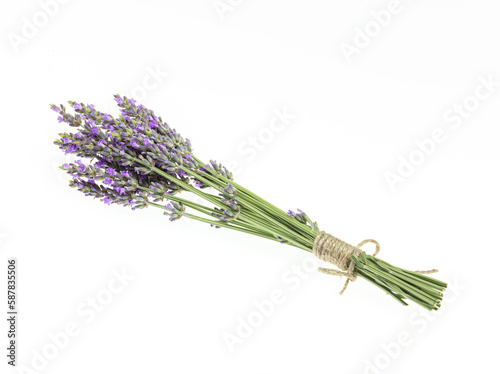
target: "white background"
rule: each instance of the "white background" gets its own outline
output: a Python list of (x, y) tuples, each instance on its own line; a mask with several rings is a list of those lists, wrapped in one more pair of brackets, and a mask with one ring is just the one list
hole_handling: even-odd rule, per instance
[[(1, 290), (5, 290), (6, 258), (16, 256), (19, 262), (19, 364), (38, 373), (175, 372), (264, 373), (430, 373), (484, 371), (496, 367), (498, 325), (497, 268), (499, 258), (498, 227), (500, 86), (483, 87), (481, 81), (500, 82), (499, 1), (403, 1), (391, 5), (386, 1), (140, 1), (70, 1), (48, 8), (35, 1), (1, 2), (1, 86), (2, 124), (0, 155), (0, 226)], [(285, 210), (302, 208), (325, 230), (354, 244), (366, 238), (376, 238), (383, 246), (379, 257), (409, 269), (440, 268), (437, 277), (452, 283), (440, 313), (428, 313), (415, 306), (403, 307), (362, 279), (350, 285), (342, 298), (338, 293), (345, 280), (320, 274), (309, 267), (311, 255), (297, 249), (183, 219), (173, 223), (153, 209), (138, 211), (103, 204), (67, 187), (66, 176), (56, 167), (69, 160), (52, 143), (59, 131), (67, 131), (48, 106), (72, 100), (95, 104), (100, 110), (116, 113), (112, 94), (136, 95), (194, 143), (196, 155), (205, 160), (212, 158), (233, 167), (238, 181)], [(258, 317), (257, 303), (268, 300), (274, 289), (283, 293), (283, 302), (230, 351), (223, 336), (236, 333), (241, 320)], [(108, 295), (108, 282), (124, 270), (131, 278), (98, 313), (90, 314), (89, 298)], [(295, 117), (278, 127), (270, 125), (276, 112), (285, 111)], [(405, 174), (392, 189), (387, 180), (388, 172), (398, 176), (398, 167)], [(60, 334), (70, 323), (79, 333), (65, 341)], [(5, 353), (7, 323), (2, 323), (0, 342)], [(442, 132), (441, 143), (425, 143), (437, 130)], [(54, 351), (50, 336), (59, 336), (63, 345)], [(419, 151), (418, 142), (428, 144), (428, 156)], [(419, 163), (403, 171), (402, 162)], [(6, 359), (2, 353), (1, 372), (6, 372)], [(453, 111), (468, 107), (459, 118)], [(256, 136), (259, 150), (250, 142)], [(302, 281), (294, 272), (303, 271)]]

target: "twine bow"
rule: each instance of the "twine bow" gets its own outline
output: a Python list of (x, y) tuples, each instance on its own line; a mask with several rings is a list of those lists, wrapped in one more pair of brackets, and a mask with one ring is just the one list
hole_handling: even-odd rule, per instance
[[(367, 243), (371, 243), (375, 244), (375, 251), (372, 256), (374, 257), (380, 252), (380, 245), (375, 239), (365, 239), (356, 246), (351, 245), (321, 230), (317, 235), (313, 244), (313, 249), (312, 253), (321, 260), (333, 264), (341, 270), (320, 267), (317, 271), (327, 274), (337, 276), (345, 276), (347, 279), (340, 293), (341, 296), (346, 289), (350, 281), (355, 281), (357, 277), (354, 271), (355, 262), (350, 260), (352, 255), (357, 258), (363, 251), (360, 248)], [(416, 271), (417, 273), (426, 274), (431, 274), (436, 272), (439, 270), (433, 269), (428, 271)]]

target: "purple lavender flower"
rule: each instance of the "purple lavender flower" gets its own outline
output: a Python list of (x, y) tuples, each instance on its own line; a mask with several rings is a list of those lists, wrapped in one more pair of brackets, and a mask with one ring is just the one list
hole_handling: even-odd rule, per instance
[(117, 191), (120, 195), (124, 195), (126, 191), (125, 188), (121, 187), (115, 187), (115, 191)]
[(148, 123), (151, 128), (155, 128), (159, 125), (158, 124), (155, 119), (156, 118), (153, 118), (150, 114), (148, 117)]
[(298, 221), (304, 224), (310, 223), (311, 225), (313, 224), (310, 220), (306, 213), (299, 209), (297, 209), (298, 213), (292, 212), (293, 211), (288, 211), (289, 216), (290, 215)]
[(226, 186), (223, 190), (224, 194), (230, 197), (234, 197), (236, 195), (236, 191), (234, 187), (229, 183), (228, 182)]
[(113, 200), (111, 200), (113, 199), (109, 197), (105, 197), (103, 201), (103, 202), (109, 206)]
[(97, 168), (101, 168), (105, 166), (106, 164), (105, 160), (103, 159), (99, 160), (95, 165)]
[(164, 214), (168, 215), (170, 221), (174, 221), (180, 219), (183, 215), (185, 208), (183, 204), (179, 202), (176, 202), (172, 201), (172, 202), (166, 205), (165, 204), (165, 208), (169, 213), (165, 212)]
[(75, 153), (78, 149), (76, 145), (74, 144), (70, 144), (65, 152), (65, 155), (72, 153)]
[[(75, 180), (74, 185), (87, 195), (102, 199), (107, 198), (118, 204), (129, 205), (133, 201), (135, 209), (149, 206), (149, 201), (161, 201), (168, 195), (173, 196), (184, 189), (174, 181), (166, 180), (155, 172), (152, 168), (159, 168), (180, 181), (189, 176), (179, 168), (183, 164), (194, 171), (198, 171), (199, 165), (189, 154), (191, 145), (159, 118), (150, 110), (130, 99), (116, 95), (115, 99), (120, 109), (121, 117), (115, 118), (108, 114), (96, 111), (93, 105), (87, 105), (70, 102), (76, 114), (66, 113), (64, 106), (51, 108), (63, 117), (65, 123), (78, 128), (74, 135), (65, 134), (55, 142), (66, 154), (74, 154), (91, 160), (88, 166), (79, 161), (74, 165), (67, 165)], [(173, 209), (171, 219), (177, 219), (182, 216), (183, 206), (172, 204)], [(142, 194), (141, 187), (155, 186), (149, 194)], [(77, 183), (82, 183), (84, 187), (78, 187)], [(208, 187), (201, 183), (200, 187)]]

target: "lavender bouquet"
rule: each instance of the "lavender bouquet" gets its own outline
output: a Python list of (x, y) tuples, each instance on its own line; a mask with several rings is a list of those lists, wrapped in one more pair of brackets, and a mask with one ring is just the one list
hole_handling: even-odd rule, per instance
[[(159, 209), (173, 221), (184, 217), (206, 223), (216, 228), (225, 228), (253, 235), (311, 252), (319, 258), (336, 266), (340, 270), (320, 268), (323, 273), (347, 277), (342, 293), (350, 281), (354, 281), (358, 276), (374, 284), (403, 305), (407, 305), (406, 300), (411, 300), (429, 310), (438, 310), (447, 284), (426, 275), (437, 270), (423, 272), (406, 270), (392, 265), (376, 257), (380, 246), (373, 240), (365, 240), (355, 247), (323, 231), (302, 210), (285, 212), (235, 182), (231, 172), (215, 161), (204, 162), (194, 155), (190, 140), (181, 136), (151, 110), (136, 104), (135, 100), (115, 95), (115, 99), (120, 109), (120, 115), (116, 117), (96, 110), (94, 106), (70, 101), (75, 114), (67, 113), (65, 106), (51, 105), (51, 109), (59, 114), (58, 120), (75, 128), (76, 132), (59, 134), (59, 138), (54, 142), (65, 154), (74, 154), (81, 158), (74, 163), (66, 163), (60, 167), (72, 176), (70, 186), (90, 197), (97, 198), (108, 205), (114, 204), (130, 207), (134, 210), (150, 207)], [(359, 249), (369, 242), (376, 244), (376, 251), (372, 256)], [(201, 198), (207, 203), (201, 204), (192, 200), (193, 194)]]

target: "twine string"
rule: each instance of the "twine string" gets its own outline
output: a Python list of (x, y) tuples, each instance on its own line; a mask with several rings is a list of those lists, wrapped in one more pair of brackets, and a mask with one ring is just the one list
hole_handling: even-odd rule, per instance
[[(313, 254), (321, 260), (332, 264), (341, 270), (320, 267), (317, 271), (327, 274), (337, 276), (344, 276), (347, 278), (343, 288), (340, 292), (340, 296), (345, 291), (350, 281), (355, 281), (357, 277), (354, 271), (355, 262), (351, 260), (351, 256), (357, 257), (363, 252), (360, 248), (366, 244), (371, 243), (375, 244), (375, 251), (372, 256), (376, 257), (380, 250), (380, 245), (375, 239), (365, 239), (356, 246), (351, 245), (321, 230), (317, 235), (313, 244)], [(414, 271), (421, 274), (432, 274), (439, 270), (433, 269), (426, 271)]]

